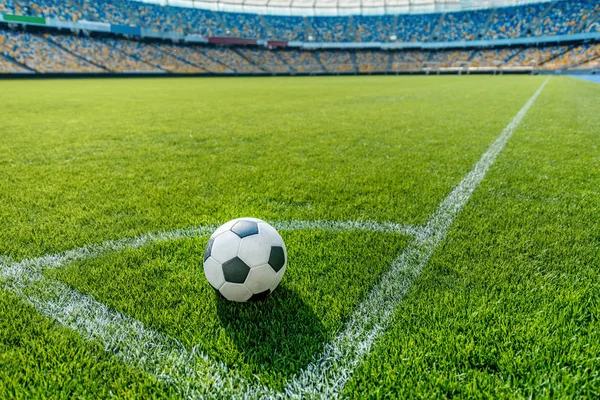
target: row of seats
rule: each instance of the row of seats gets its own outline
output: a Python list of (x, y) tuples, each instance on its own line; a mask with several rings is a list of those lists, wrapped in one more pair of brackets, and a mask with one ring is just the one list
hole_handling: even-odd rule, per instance
[(20, 31), (0, 30), (0, 71), (4, 73), (32, 71), (43, 72), (105, 72), (202, 73), (263, 73), (327, 72), (338, 73), (398, 71), (449, 68), (487, 68), (491, 67), (561, 69), (581, 66), (600, 57), (600, 43), (575, 45), (559, 45), (535, 47), (515, 47), (488, 49), (383, 51), (379, 50), (309, 50), (287, 49), (271, 50), (261, 47), (220, 47), (205, 45), (187, 45), (162, 42), (146, 42), (110, 37), (92, 37), (45, 33), (39, 34)]
[(39, 72), (106, 72), (106, 70), (94, 64), (87, 61), (83, 58), (67, 52), (58, 46), (44, 39), (44, 38), (30, 33), (17, 31), (0, 31), (0, 53), (6, 58), (13, 60), (22, 66)]
[(542, 65), (542, 69), (553, 70), (576, 69), (588, 69), (592, 70), (596, 69), (600, 69), (600, 46), (592, 44), (580, 44), (582, 45), (575, 46), (555, 57)]
[(3, 73), (8, 73), (12, 74), (19, 73), (30, 73), (31, 71), (8, 59), (3, 56), (0, 56), (0, 71)]
[(384, 72), (388, 70), (390, 66), (390, 53), (374, 50), (365, 50), (367, 51), (362, 51), (356, 54), (356, 64), (358, 71), (363, 72)]
[(9, 14), (13, 14), (20, 13), (21, 10), (20, 10), (19, 6), (15, 4), (12, 0), (0, 0), (0, 14), (8, 13)]
[(54, 35), (46, 34), (44, 37), (72, 54), (77, 54), (86, 60), (103, 66), (106, 70), (123, 73), (130, 72), (162, 72), (159, 68), (151, 66), (138, 58), (117, 50), (105, 40), (92, 38), (62, 35)]
[[(335, 42), (412, 41), (446, 41), (488, 39), (500, 39), (548, 35), (570, 34), (578, 32), (600, 14), (600, 3), (596, 0), (563, 0), (555, 2), (470, 11), (443, 13), (371, 16), (325, 17), (273, 16), (240, 13), (231, 13), (144, 3), (131, 0), (20, 0), (20, 4), (27, 4), (26, 10), (29, 14), (71, 21), (83, 19), (117, 24), (138, 26), (159, 31), (170, 31), (200, 34), (204, 36), (224, 36), (301, 41)], [(19, 9), (14, 0), (0, 0), (0, 12), (13, 13), (24, 13), (23, 8)], [(596, 23), (591, 29), (600, 31), (600, 27)]]

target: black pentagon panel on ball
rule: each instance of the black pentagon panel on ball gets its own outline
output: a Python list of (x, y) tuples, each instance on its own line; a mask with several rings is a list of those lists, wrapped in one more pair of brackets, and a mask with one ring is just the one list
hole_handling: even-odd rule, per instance
[(277, 273), (284, 266), (285, 262), (285, 256), (283, 248), (279, 246), (272, 246), (271, 249), (269, 260), (269, 264)]
[(243, 261), (239, 258), (235, 257), (226, 262), (222, 265), (224, 277), (226, 282), (235, 283), (244, 283), (250, 271), (250, 267)]
[(252, 302), (261, 301), (265, 299), (269, 296), (271, 292), (270, 290), (268, 290), (261, 292), (262, 293), (253, 294), (248, 301)]
[(215, 239), (213, 238), (212, 238), (208, 241), (204, 254), (204, 261), (205, 261), (210, 257), (213, 244)]
[(231, 231), (241, 238), (242, 238), (259, 233), (258, 226), (256, 222), (245, 220), (241, 220), (236, 222), (231, 229)]

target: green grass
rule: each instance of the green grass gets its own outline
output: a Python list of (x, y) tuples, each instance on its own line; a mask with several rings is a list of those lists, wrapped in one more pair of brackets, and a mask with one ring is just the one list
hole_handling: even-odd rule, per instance
[(284, 282), (267, 301), (249, 304), (232, 304), (219, 298), (205, 280), (202, 268), (203, 252), (208, 238), (176, 240), (75, 263), (71, 267), (53, 271), (57, 277), (124, 313), (135, 317), (148, 326), (168, 334), (187, 346), (200, 345), (203, 352), (215, 359), (233, 366), (248, 378), (258, 373), (270, 387), (282, 389), (286, 378), (308, 364), (315, 355), (322, 351), (323, 343), (330, 340), (357, 303), (376, 282), (381, 273), (401, 250), (406, 241), (404, 237), (397, 235), (356, 232), (332, 233), (319, 231), (296, 231), (283, 234), (290, 261)]
[(577, 81), (571, 78), (559, 79), (553, 77), (451, 230), (449, 236), (396, 313), (395, 324), (346, 389), (347, 395), (361, 397), (389, 397), (568, 398), (598, 398), (600, 394), (600, 171), (600, 116), (598, 109), (600, 86)]
[[(543, 81), (542, 77), (337, 77), (333, 78), (73, 80), (1, 82), (4, 112), (0, 124), (0, 255), (15, 261), (143, 233), (221, 222), (244, 215), (271, 220), (370, 220), (422, 225)], [(548, 84), (394, 316), (393, 324), (344, 390), (347, 397), (596, 397), (600, 395), (600, 338), (598, 332), (600, 233), (600, 202), (598, 85), (568, 78), (553, 78)], [(48, 274), (188, 346), (200, 345), (202, 351), (247, 377), (255, 376), (275, 390), (306, 365), (336, 333), (410, 238), (394, 234), (307, 230), (282, 232), (289, 251), (289, 268), (279, 289), (265, 302), (247, 305), (230, 304), (217, 297), (204, 279), (201, 264), (206, 238), (182, 239), (113, 253), (77, 262)], [(148, 374), (126, 365), (94, 343), (38, 314), (14, 295), (0, 288), (0, 397), (177, 397), (177, 391)]]

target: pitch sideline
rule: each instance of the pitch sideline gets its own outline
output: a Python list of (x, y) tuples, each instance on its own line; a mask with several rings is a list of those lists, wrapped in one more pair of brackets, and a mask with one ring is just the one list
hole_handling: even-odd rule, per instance
[(138, 367), (177, 387), (184, 397), (221, 397), (249, 398), (264, 397), (279, 398), (283, 397), (300, 398), (304, 397), (331, 398), (338, 397), (359, 363), (371, 350), (374, 344), (391, 322), (394, 309), (446, 235), (447, 231), (510, 138), (533, 103), (548, 82), (548, 77), (501, 133), (471, 170), (443, 201), (424, 227), (366, 222), (290, 221), (274, 225), (279, 229), (373, 230), (383, 232), (394, 232), (412, 235), (414, 239), (394, 262), (379, 283), (353, 313), (345, 328), (325, 349), (321, 356), (288, 382), (283, 393), (275, 393), (257, 382), (250, 382), (229, 369), (226, 365), (211, 360), (195, 348), (189, 350), (173, 339), (143, 326), (141, 322), (113, 310), (89, 296), (84, 295), (58, 281), (44, 278), (44, 269), (62, 267), (74, 261), (128, 248), (141, 247), (156, 241), (208, 235), (217, 227), (208, 226), (140, 236), (136, 238), (111, 241), (66, 252), (13, 263), (0, 259), (0, 278), (5, 281), (3, 287), (19, 295), (41, 313), (79, 332), (88, 339), (98, 340), (128, 364)]

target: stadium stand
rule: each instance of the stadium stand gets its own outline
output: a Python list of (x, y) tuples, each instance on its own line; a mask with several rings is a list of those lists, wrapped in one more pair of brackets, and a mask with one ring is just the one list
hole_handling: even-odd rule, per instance
[[(582, 63), (574, 66), (572, 70), (600, 70), (600, 56), (597, 57), (586, 61)], [(596, 53), (600, 53), (600, 47), (599, 49), (597, 44)]]
[(27, 3), (29, 4), (32, 15), (48, 18), (54, 18), (66, 21), (79, 21), (82, 17), (82, 4), (75, 0), (66, 1), (58, 0), (38, 0)]
[(490, 14), (490, 10), (478, 10), (476, 11), (450, 12), (444, 15), (439, 27), (439, 33), (435, 39), (439, 41), (454, 41), (475, 40), (482, 29), (487, 19)]
[(266, 37), (261, 19), (259, 15), (253, 14), (227, 13), (221, 13), (221, 17), (227, 29), (226, 34), (228, 36), (248, 38), (264, 38)]
[(429, 57), (429, 52), (417, 50), (413, 50), (409, 51), (405, 51), (395, 52), (392, 57), (391, 68), (392, 72), (405, 71), (411, 72), (412, 71), (417, 71), (424, 67)]
[(206, 37), (221, 36), (226, 36), (226, 32), (217, 14), (209, 10), (204, 10), (189, 8), (177, 7), (173, 7), (173, 12), (178, 22), (177, 22), (183, 32), (188, 33), (200, 34)]
[(314, 40), (318, 42), (348, 42), (352, 41), (348, 34), (348, 26), (349, 18), (345, 17), (312, 17), (307, 19), (311, 31), (314, 32)]
[(219, 62), (213, 59), (207, 54), (205, 52), (208, 48), (195, 46), (194, 47), (175, 44), (162, 43), (159, 45), (161, 50), (170, 54), (178, 58), (186, 60), (187, 62), (200, 68), (210, 73), (227, 74), (236, 72), (234, 70)]
[(397, 37), (397, 41), (406, 42), (413, 42), (432, 41), (432, 32), (439, 19), (439, 14), (421, 14), (419, 15), (402, 15), (398, 16), (397, 28), (391, 35)]
[(529, 68), (534, 68), (542, 65), (569, 50), (573, 46), (567, 45), (562, 46), (554, 46), (532, 47), (524, 48), (504, 64), (508, 67)]
[(278, 39), (292, 41), (305, 41), (305, 26), (303, 17), (287, 17), (283, 18), (279, 16), (265, 15), (264, 20), (267, 30), (266, 34), (268, 39)]
[(123, 73), (130, 72), (160, 72), (162, 71), (138, 59), (119, 51), (108, 43), (105, 39), (74, 36), (45, 34), (44, 38), (52, 42), (74, 54), (78, 55), (87, 61), (100, 66), (112, 72), (119, 72)]
[(324, 67), (326, 71), (337, 73), (342, 72), (356, 72), (356, 66), (353, 60), (354, 53), (348, 51), (326, 50), (322, 50), (317, 53), (317, 58), (318, 56), (320, 62)]
[(137, 10), (139, 17), (140, 26), (157, 31), (162, 31), (183, 32), (183, 29), (177, 21), (177, 19), (173, 14), (177, 11), (172, 7), (155, 5), (153, 4), (137, 4)]
[[(572, 34), (580, 31), (600, 13), (600, 3), (596, 0), (559, 1), (497, 8), (443, 13), (334, 17), (315, 17), (281, 16), (220, 12), (175, 6), (165, 6), (129, 0), (22, 0), (21, 4), (27, 4), (31, 15), (70, 21), (87, 20), (142, 27), (153, 30), (186, 33), (196, 33), (207, 37), (221, 36), (298, 41), (310, 40), (319, 42), (430, 41), (460, 41), (480, 39), (502, 39), (533, 36)], [(0, 0), (0, 13), (23, 13), (23, 9), (13, 0)], [(594, 29), (600, 30), (600, 25)]]
[(600, 12), (600, 2), (593, 0), (577, 0), (573, 1), (564, 1), (555, 5), (549, 11), (543, 18), (541, 22), (536, 29), (536, 36), (545, 36), (570, 34), (579, 32), (585, 25), (588, 19), (592, 17), (595, 12)]
[(366, 51), (361, 51), (356, 54), (356, 64), (359, 71), (364, 73), (377, 72), (384, 72), (388, 70), (390, 62), (390, 56), (389, 52), (385, 52), (374, 50), (364, 50)]
[(297, 73), (321, 73), (325, 72), (324, 67), (312, 51), (289, 50), (279, 51), (280, 58)]
[(0, 56), (0, 73), (6, 74), (17, 73), (31, 73), (32, 71), (27, 69), (11, 60), (6, 58), (5, 56)]
[(356, 28), (355, 33), (355, 40), (359, 42), (386, 42), (391, 40), (390, 37), (392, 35), (394, 23), (394, 16), (388, 15), (382, 16), (358, 16), (354, 17), (355, 24)]
[(253, 64), (247, 59), (238, 53), (235, 48), (215, 47), (207, 47), (202, 49), (204, 55), (214, 60), (217, 60), (233, 71), (244, 73), (256, 73), (265, 72), (265, 69), (259, 67)]
[(0, 1), (0, 14), (8, 13), (9, 14), (13, 14), (17, 13), (20, 14), (20, 10), (19, 6), (14, 4), (12, 0), (4, 0)]
[(227, 74), (254, 73), (372, 73), (468, 71), (516, 71), (553, 70), (597, 68), (598, 43), (583, 43), (582, 38), (567, 44), (530, 43), (498, 44), (491, 48), (468, 47), (468, 41), (483, 39), (490, 40), (562, 35), (600, 31), (600, 2), (596, 0), (565, 0), (477, 10), (422, 14), (331, 16), (282, 16), (236, 13), (145, 3), (129, 0), (0, 0), (0, 12), (6, 14), (15, 13), (67, 21), (94, 21), (142, 28), (148, 30), (200, 35), (206, 38), (222, 37), (344, 43), (353, 42), (467, 42), (436, 50), (420, 44), (413, 50), (361, 49), (358, 45), (338, 50), (318, 48), (308, 51), (300, 48), (268, 49), (262, 45), (246, 46), (223, 46), (175, 43), (159, 40), (150, 41), (134, 35), (126, 38), (109, 33), (71, 32), (40, 28), (24, 30), (14, 25), (9, 30), (4, 23), (0, 28), (1, 72), (27, 72), (25, 71), (77, 73), (204, 73)]
[(507, 61), (516, 55), (522, 49), (517, 47), (509, 47), (511, 48), (490, 49), (474, 50), (469, 61), (469, 67), (474, 68), (498, 68), (506, 65)]
[(106, 72), (106, 70), (96, 66), (37, 36), (26, 32), (14, 31), (0, 31), (0, 52), (4, 55), (31, 69), (41, 73), (54, 72), (92, 72), (97, 73)]
[(238, 52), (255, 65), (260, 65), (268, 71), (273, 72), (287, 73), (291, 71), (290, 67), (279, 57), (277, 52), (267, 51), (254, 48), (240, 48)]
[(127, 55), (131, 57), (139, 60), (153, 67), (156, 72), (167, 71), (167, 72), (192, 73), (203, 72), (204, 70), (181, 59), (176, 57), (170, 53), (162, 51), (159, 46), (148, 43), (137, 41), (114, 39), (105, 39), (107, 44)]
[(445, 50), (443, 51), (434, 51), (430, 52), (426, 66), (437, 68), (463, 68), (469, 66), (469, 61), (472, 55), (472, 51), (468, 50)]
[(130, 5), (131, 1), (107, 0), (84, 0), (84, 12), (83, 14), (85, 19), (102, 22), (107, 22), (115, 24), (135, 26), (139, 25), (138, 14), (134, 4)]
[(496, 9), (489, 27), (483, 37), (485, 39), (498, 39), (515, 38), (530, 35), (531, 26), (536, 19), (549, 5), (545, 3), (538, 4), (501, 8)]
[(588, 67), (592, 65), (593, 61), (597, 62), (600, 57), (600, 44), (596, 43), (597, 44), (583, 44), (572, 48), (568, 51), (553, 59), (544, 64), (542, 68), (546, 70), (562, 70), (576, 68), (586, 64)]

